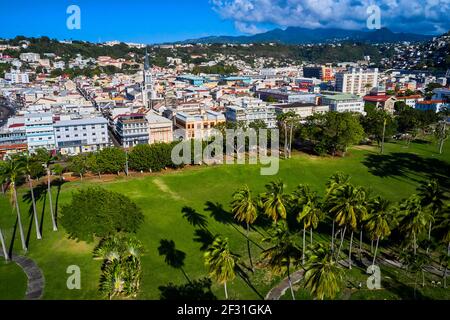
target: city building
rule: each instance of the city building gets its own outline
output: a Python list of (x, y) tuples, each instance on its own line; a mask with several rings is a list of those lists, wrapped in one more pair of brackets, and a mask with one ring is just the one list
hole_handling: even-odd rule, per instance
[(322, 95), (321, 102), (324, 105), (330, 105), (330, 111), (341, 112), (355, 112), (365, 114), (364, 107), (364, 102), (362, 98), (355, 95), (349, 94), (343, 94), (330, 93)]
[(175, 135), (175, 139), (181, 140), (190, 139), (202, 139), (208, 137), (211, 133), (212, 129), (218, 125), (226, 122), (225, 116), (221, 113), (210, 110), (206, 110), (196, 115), (190, 115), (183, 112), (177, 112), (174, 118)]
[(5, 73), (5, 77), (4, 75), (5, 80), (6, 80), (12, 84), (28, 84), (29, 82), (29, 76), (27, 73), (21, 72), (17, 70), (12, 70), (9, 72)]
[(403, 102), (408, 106), (412, 108), (415, 108), (417, 102), (420, 102), (424, 100), (424, 99), (425, 98), (420, 95), (412, 95), (410, 96), (397, 96), (394, 98), (398, 101), (396, 102)]
[(115, 132), (121, 146), (127, 148), (133, 147), (140, 144), (149, 144), (149, 129), (147, 120), (144, 114), (129, 114), (127, 115), (120, 115), (117, 120), (115, 128)]
[(25, 115), (25, 129), (27, 140), (28, 150), (32, 153), (41, 148), (45, 149), (49, 151), (56, 151), (56, 145), (53, 122), (53, 114), (48, 112), (42, 112), (40, 113), (29, 113)]
[(76, 155), (76, 154), (100, 150), (105, 147), (109, 146), (108, 126), (108, 122), (105, 118), (99, 117), (94, 118), (65, 120), (61, 121), (58, 121), (53, 125), (56, 139), (56, 144), (58, 151), (62, 154)]
[(265, 101), (270, 100), (275, 100), (282, 103), (293, 103), (297, 102), (310, 103), (317, 103), (317, 94), (313, 94), (305, 93), (294, 91), (275, 89), (265, 89), (263, 90), (256, 90), (256, 94), (260, 100), (261, 99)]
[(40, 59), (40, 54), (36, 53), (21, 53), (19, 57), (20, 57), (20, 60), (27, 62), (38, 62)]
[(330, 81), (334, 80), (334, 76), (332, 67), (330, 66), (306, 66), (308, 67), (303, 67), (303, 76), (306, 78), (314, 78), (319, 79), (323, 81)]
[(24, 125), (22, 123), (19, 129), (17, 125), (15, 129), (10, 128), (4, 131), (0, 131), (0, 160), (11, 154), (14, 154), (22, 152), (26, 152), (28, 149), (26, 133), (24, 129)]
[(378, 82), (379, 72), (377, 68), (373, 69), (352, 68), (348, 71), (336, 73), (336, 91), (344, 93), (352, 94), (357, 95), (365, 95), (369, 92), (374, 88), (378, 87)]
[(292, 103), (290, 104), (282, 104), (274, 105), (277, 114), (285, 114), (291, 112), (295, 113), (297, 115), (302, 119), (304, 119), (317, 113), (325, 113), (330, 111), (330, 106), (326, 105), (319, 105), (308, 103)]
[(227, 121), (237, 123), (242, 123), (248, 126), (253, 122), (258, 121), (258, 120), (264, 122), (268, 128), (276, 128), (276, 116), (277, 118), (275, 107), (272, 105), (268, 105), (262, 101), (258, 99), (242, 99), (241, 105), (230, 105), (225, 107), (225, 116)]
[(428, 111), (439, 112), (444, 108), (450, 108), (450, 103), (442, 100), (425, 100), (423, 101), (418, 101), (415, 106), (415, 109), (423, 111)]
[(394, 113), (395, 109), (395, 104), (397, 100), (394, 96), (382, 95), (368, 95), (363, 97), (363, 99), (365, 103), (371, 104), (375, 105), (376, 108), (380, 108), (392, 114)]
[(173, 141), (173, 122), (170, 120), (155, 113), (151, 111), (146, 116), (148, 124), (149, 132), (149, 144), (160, 143), (169, 143)]

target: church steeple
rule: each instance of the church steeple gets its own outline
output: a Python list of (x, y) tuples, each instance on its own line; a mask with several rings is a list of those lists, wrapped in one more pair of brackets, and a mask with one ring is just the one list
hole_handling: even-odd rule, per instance
[(145, 53), (144, 68), (144, 70), (149, 70), (150, 68), (149, 58), (147, 49), (146, 47)]
[(154, 89), (154, 82), (152, 72), (150, 65), (148, 52), (146, 47), (145, 54), (144, 63), (143, 80), (142, 91), (143, 103), (145, 107), (148, 107), (149, 97), (149, 93), (150, 95), (150, 99), (155, 99), (156, 97), (156, 93)]

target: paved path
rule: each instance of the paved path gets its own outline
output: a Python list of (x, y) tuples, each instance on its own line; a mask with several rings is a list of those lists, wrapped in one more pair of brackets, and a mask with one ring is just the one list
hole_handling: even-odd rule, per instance
[[(28, 278), (28, 282), (27, 289), (25, 295), (25, 300), (38, 300), (42, 298), (44, 290), (45, 284), (45, 279), (43, 274), (41, 270), (34, 261), (26, 257), (14, 255), (11, 260), (21, 267), (24, 272)], [(0, 253), (0, 257), (4, 258), (3, 257), (2, 253)]]

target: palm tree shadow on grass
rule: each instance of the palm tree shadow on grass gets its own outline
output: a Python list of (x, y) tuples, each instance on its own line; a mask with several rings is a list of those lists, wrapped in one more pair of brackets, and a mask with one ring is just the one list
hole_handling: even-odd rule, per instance
[[(264, 295), (263, 297), (260, 293), (254, 286), (251, 282), (251, 281), (248, 275), (243, 269), (240, 265), (236, 265), (235, 270), (238, 275), (249, 287), (252, 291), (256, 293), (261, 300), (264, 300)], [(250, 271), (252, 271), (251, 268), (246, 267), (248, 266), (242, 266), (245, 268), (249, 270)]]
[(395, 294), (403, 300), (431, 300), (429, 297), (425, 296), (418, 290), (416, 290), (416, 298), (414, 298), (414, 288), (405, 284), (404, 282), (400, 282), (397, 278), (396, 274), (392, 272), (387, 270), (383, 270), (383, 275), (384, 277), (388, 276), (391, 280), (390, 282), (382, 281), (382, 287), (387, 289), (386, 290)]
[(52, 186), (56, 186), (57, 188), (57, 193), (55, 201), (55, 217), (56, 223), (58, 222), (59, 204), (59, 199), (61, 191), (63, 185), (67, 182), (61, 179), (55, 179), (51, 184)]
[(196, 229), (194, 233), (194, 239), (192, 239), (196, 242), (201, 243), (201, 247), (200, 250), (204, 253), (213, 242), (216, 237), (216, 235), (212, 234), (209, 230), (203, 229)]
[(18, 223), (18, 219), (16, 216), (16, 220), (14, 225), (13, 232), (11, 238), (10, 246), (9, 247), (9, 251), (8, 253), (11, 260), (13, 256), (14, 242), (15, 244), (15, 238), (17, 230)]
[(160, 256), (164, 256), (166, 264), (173, 268), (181, 271), (188, 282), (191, 283), (191, 281), (184, 269), (184, 261), (186, 257), (186, 253), (183, 252), (183, 251), (176, 249), (175, 241), (171, 240), (162, 239), (160, 242), (160, 246), (158, 247), (158, 251)]
[[(43, 228), (44, 218), (46, 206), (47, 192), (47, 185), (43, 183), (34, 187), (34, 195), (36, 203), (36, 206), (39, 201), (42, 201), (42, 210), (39, 224), (39, 228), (42, 235)], [(29, 189), (24, 195), (22, 199), (26, 203), (30, 205), (29, 212), (32, 217), (33, 213), (32, 200), (31, 192)]]
[(183, 217), (195, 228), (207, 229), (208, 225), (208, 222), (206, 216), (197, 212), (196, 210), (190, 207), (186, 206), (182, 208)]

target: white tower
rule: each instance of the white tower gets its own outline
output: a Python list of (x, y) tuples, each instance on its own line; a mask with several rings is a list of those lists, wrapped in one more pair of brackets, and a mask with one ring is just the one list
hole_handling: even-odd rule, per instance
[(147, 49), (146, 51), (144, 66), (143, 79), (142, 92), (143, 102), (144, 106), (148, 108), (149, 106), (149, 92), (150, 94), (150, 100), (153, 100), (157, 98), (156, 92), (154, 88), (154, 84), (152, 72), (150, 68), (149, 59)]

